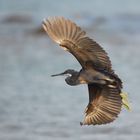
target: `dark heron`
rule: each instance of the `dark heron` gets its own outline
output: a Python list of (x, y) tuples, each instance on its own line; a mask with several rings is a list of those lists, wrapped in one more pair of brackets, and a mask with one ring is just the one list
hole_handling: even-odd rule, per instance
[(107, 54), (103, 48), (97, 43), (93, 40), (86, 36), (86, 33), (81, 28), (71, 21), (66, 19), (62, 17), (55, 17), (53, 18), (45, 19), (43, 22), (43, 26), (48, 35), (65, 50), (69, 52), (74, 55), (79, 62), (81, 64), (82, 68), (80, 71), (76, 71), (71, 69), (69, 69), (64, 72), (59, 74), (53, 75), (51, 76), (67, 75), (67, 78), (65, 79), (66, 83), (72, 86), (80, 84), (86, 84), (88, 85), (89, 97), (89, 103), (86, 108), (85, 111), (85, 117), (81, 125), (88, 125), (92, 124), (94, 125), (99, 124), (97, 125), (109, 123), (116, 119), (116, 118), (120, 112), (123, 104), (123, 96), (121, 96), (122, 82), (119, 77), (115, 73), (113, 69), (112, 68), (111, 62)]

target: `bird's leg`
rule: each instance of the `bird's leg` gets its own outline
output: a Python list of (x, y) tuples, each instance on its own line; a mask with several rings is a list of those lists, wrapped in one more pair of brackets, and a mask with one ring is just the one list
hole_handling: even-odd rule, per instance
[(105, 76), (104, 78), (104, 76), (102, 77), (95, 76), (93, 79), (93, 82), (98, 84), (105, 85), (106, 85), (111, 88), (116, 88), (116, 86), (114, 82), (115, 82), (114, 79), (112, 79), (108, 77)]

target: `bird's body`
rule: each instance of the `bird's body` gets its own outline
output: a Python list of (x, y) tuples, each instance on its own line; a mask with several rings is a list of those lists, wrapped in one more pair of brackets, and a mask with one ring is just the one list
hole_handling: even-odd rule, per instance
[(88, 37), (87, 37), (85, 32), (79, 27), (74, 23), (69, 20), (65, 19), (62, 17), (55, 17), (57, 18), (52, 18), (43, 21), (43, 26), (45, 30), (52, 39), (56, 42), (65, 50), (73, 54), (79, 62), (83, 68), (79, 71), (71, 70), (72, 69), (67, 70), (64, 72), (59, 74), (53, 75), (52, 76), (62, 75), (66, 75), (68, 76), (65, 80), (68, 85), (74, 86), (80, 84), (86, 84), (88, 85), (89, 97), (89, 103), (85, 111), (85, 116), (84, 121), (80, 124), (87, 125), (94, 124), (92, 125), (101, 124), (105, 124), (113, 121), (117, 117), (121, 110), (122, 106), (122, 98), (120, 94), (121, 92), (122, 87), (122, 83), (120, 79), (115, 73), (113, 69), (112, 70), (111, 62), (107, 54), (100, 46), (100, 45)]
[[(91, 84), (93, 83), (102, 85), (111, 86), (113, 87), (113, 83), (114, 84), (116, 80), (113, 76), (112, 78), (112, 75), (108, 75), (102, 72), (102, 73), (93, 69), (89, 69), (85, 70), (81, 69), (79, 72), (75, 71), (74, 71), (75, 73), (73, 77), (73, 75), (69, 77), (69, 80), (74, 81), (73, 84), (74, 85), (81, 84)], [(75, 81), (75, 84), (74, 83)]]

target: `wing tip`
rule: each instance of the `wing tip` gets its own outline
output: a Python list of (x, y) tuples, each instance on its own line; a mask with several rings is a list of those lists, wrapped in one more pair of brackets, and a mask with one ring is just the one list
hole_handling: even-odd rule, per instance
[(60, 44), (63, 40), (67, 40), (72, 42), (75, 43), (81, 38), (85, 36), (86, 33), (78, 26), (73, 22), (70, 20), (60, 16), (56, 16), (52, 17), (44, 18), (42, 22), (42, 25), (44, 29), (50, 37), (51, 39)]
[[(104, 121), (104, 118), (102, 121), (101, 118), (98, 122), (98, 120), (94, 121), (96, 120), (92, 121), (88, 121), (85, 119), (83, 120), (85, 121), (81, 122), (80, 123), (81, 126), (85, 125), (89, 125), (87, 126), (92, 125), (102, 125), (109, 124), (115, 121), (118, 117), (118, 114), (117, 116), (112, 118), (112, 119), (108, 121)], [(93, 119), (92, 118), (92, 120), (93, 120)]]
[(47, 32), (46, 24), (47, 20), (45, 17), (42, 22), (42, 26), (45, 31)]

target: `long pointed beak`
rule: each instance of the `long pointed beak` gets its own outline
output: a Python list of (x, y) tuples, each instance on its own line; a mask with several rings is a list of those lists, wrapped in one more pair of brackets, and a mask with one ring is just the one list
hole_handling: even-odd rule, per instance
[(63, 73), (51, 75), (51, 77), (64, 75), (65, 73), (63, 71)]

